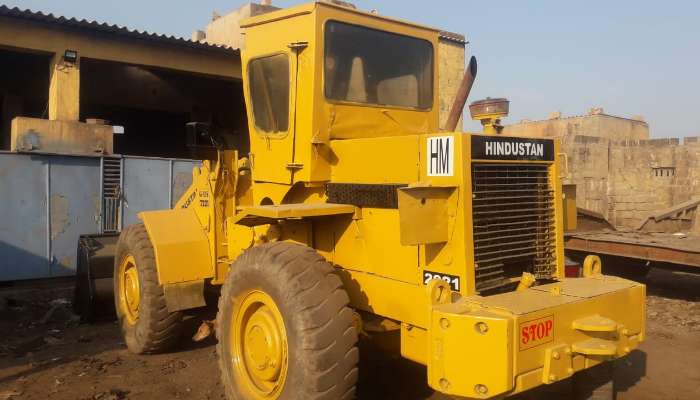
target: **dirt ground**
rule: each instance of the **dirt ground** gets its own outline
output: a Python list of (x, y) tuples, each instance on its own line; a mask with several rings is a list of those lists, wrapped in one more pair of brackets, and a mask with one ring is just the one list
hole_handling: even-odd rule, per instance
[[(213, 338), (197, 344), (184, 338), (178, 352), (149, 356), (136, 356), (127, 352), (116, 324), (110, 321), (93, 324), (82, 324), (70, 311), (68, 300), (71, 291), (65, 289), (21, 290), (0, 290), (0, 400), (19, 399), (91, 400), (144, 399), (223, 399)], [(641, 347), (619, 362), (616, 371), (620, 399), (700, 399), (700, 276), (653, 270), (648, 279), (648, 337)], [(383, 354), (368, 343), (362, 343), (358, 399), (441, 399), (446, 397), (433, 393), (425, 384), (425, 368), (405, 360)], [(565, 381), (553, 387), (548, 387), (517, 397), (521, 399), (569, 399), (570, 383)], [(199, 321), (193, 317), (189, 324), (190, 332), (196, 331)]]

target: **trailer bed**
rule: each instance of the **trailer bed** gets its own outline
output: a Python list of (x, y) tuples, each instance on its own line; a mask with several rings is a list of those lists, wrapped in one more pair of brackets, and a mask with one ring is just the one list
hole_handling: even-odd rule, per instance
[(565, 235), (565, 247), (567, 251), (573, 251), (616, 256), (646, 260), (659, 263), (668, 263), (698, 268), (700, 273), (700, 236), (680, 233), (655, 233), (635, 231), (595, 231), (591, 232), (573, 232)]

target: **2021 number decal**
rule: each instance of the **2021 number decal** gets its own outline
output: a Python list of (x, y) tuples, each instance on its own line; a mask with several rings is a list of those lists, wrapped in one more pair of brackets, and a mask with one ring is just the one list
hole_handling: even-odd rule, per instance
[(460, 283), (460, 278), (457, 276), (447, 274), (439, 273), (428, 271), (424, 271), (423, 276), (423, 283), (426, 285), (434, 279), (442, 280), (449, 284), (453, 291), (459, 291), (461, 286)]

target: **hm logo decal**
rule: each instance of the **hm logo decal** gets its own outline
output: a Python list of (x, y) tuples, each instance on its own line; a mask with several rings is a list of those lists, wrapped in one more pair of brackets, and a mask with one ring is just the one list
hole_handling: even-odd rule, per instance
[(428, 167), (427, 176), (453, 176), (454, 172), (454, 136), (444, 136), (442, 137), (432, 137), (427, 139), (427, 159)]

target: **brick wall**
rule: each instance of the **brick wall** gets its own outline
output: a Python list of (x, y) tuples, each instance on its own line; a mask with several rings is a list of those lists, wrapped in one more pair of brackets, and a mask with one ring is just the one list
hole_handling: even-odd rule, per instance
[(577, 200), (578, 206), (606, 215), (609, 207), (608, 196), (608, 172), (610, 167), (608, 157), (609, 139), (585, 136), (567, 136), (562, 139), (562, 151), (567, 154), (568, 162), (568, 176), (564, 183), (577, 184)]
[(506, 126), (503, 135), (527, 137), (554, 137), (562, 139), (562, 152), (567, 153), (569, 174), (564, 183), (577, 184), (577, 200), (578, 206), (604, 214), (614, 226), (636, 228), (651, 214), (700, 196), (700, 137), (689, 137), (682, 140), (677, 138), (649, 139), (649, 125), (640, 118), (623, 118), (604, 114), (601, 109), (592, 109), (588, 115), (563, 118), (556, 114), (551, 119), (539, 121), (527, 121)]
[(643, 140), (649, 138), (649, 127), (647, 123), (639, 119), (625, 118), (604, 114), (601, 109), (596, 109), (597, 114), (590, 113), (583, 116), (561, 117), (557, 116), (551, 119), (534, 121), (524, 121), (509, 125), (504, 128), (503, 134), (508, 135), (528, 137), (556, 137), (580, 135), (602, 137), (617, 140)]
[(562, 149), (568, 156), (569, 175), (566, 181), (577, 185), (577, 202), (580, 207), (602, 213), (614, 226), (635, 228), (651, 214), (700, 196), (700, 141), (696, 138), (687, 138), (683, 141), (676, 138), (666, 139), (615, 141), (606, 138), (583, 136), (563, 136), (562, 141)]

